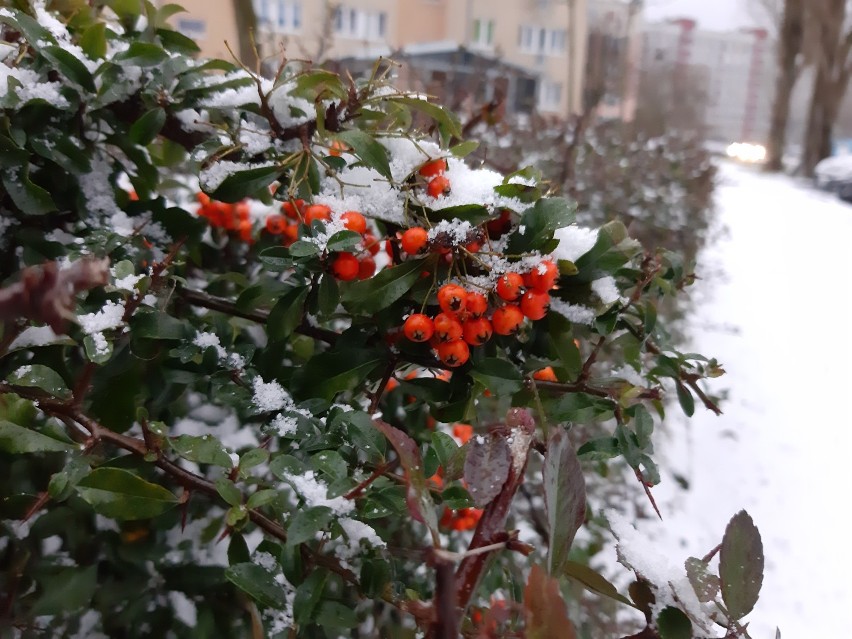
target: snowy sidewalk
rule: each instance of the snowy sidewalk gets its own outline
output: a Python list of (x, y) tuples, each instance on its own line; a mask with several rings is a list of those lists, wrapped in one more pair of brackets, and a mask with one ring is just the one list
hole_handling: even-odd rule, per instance
[(692, 330), (693, 350), (718, 358), (728, 372), (714, 387), (730, 389), (720, 418), (698, 408), (685, 436), (679, 423), (669, 424), (679, 442), (659, 447), (671, 465), (688, 479), (692, 490), (679, 496), (670, 477), (655, 492), (664, 506), (663, 537), (672, 559), (681, 562), (689, 555), (703, 556), (720, 541), (728, 519), (742, 508), (747, 509), (762, 532), (767, 568), (760, 601), (749, 618), (754, 639), (774, 639), (777, 624), (785, 639), (831, 639), (852, 636), (848, 615), (852, 605), (852, 511), (852, 414), (848, 405), (852, 385), (852, 206), (783, 177), (766, 176), (744, 167), (722, 163), (716, 199), (720, 217), (729, 232), (704, 253), (697, 272), (705, 278), (693, 286), (699, 297)]

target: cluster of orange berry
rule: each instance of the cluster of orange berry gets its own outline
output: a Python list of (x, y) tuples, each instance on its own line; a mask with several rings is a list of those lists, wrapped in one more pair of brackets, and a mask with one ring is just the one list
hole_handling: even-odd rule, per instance
[(419, 170), (419, 174), (428, 180), (426, 190), (429, 195), (434, 198), (444, 195), (450, 191), (450, 181), (444, 174), (447, 169), (447, 161), (442, 158), (425, 163)]
[(513, 335), (519, 330), (525, 318), (535, 321), (542, 319), (546, 315), (550, 301), (549, 291), (553, 288), (558, 277), (558, 267), (551, 261), (544, 261), (524, 275), (514, 272), (506, 273), (499, 278), (493, 294), (501, 302), (492, 310), (490, 320), (486, 316), (489, 310), (489, 298), (482, 293), (467, 291), (457, 284), (446, 284), (439, 289), (437, 296), (441, 312), (433, 318), (423, 313), (411, 314), (403, 324), (403, 332), (408, 339), (415, 342), (429, 342), (437, 352), (438, 357), (446, 366), (455, 367), (463, 365), (470, 357), (470, 346), (482, 346), (496, 333), (500, 335)]
[(244, 201), (232, 204), (213, 200), (205, 193), (199, 192), (196, 197), (201, 206), (198, 213), (209, 221), (211, 225), (229, 231), (237, 232), (241, 240), (247, 242), (253, 242), (252, 229), (252, 223), (250, 217), (250, 206), (248, 202)]
[[(358, 254), (347, 252), (337, 252), (330, 261), (331, 272), (338, 279), (346, 281), (371, 278), (377, 269), (373, 257), (380, 250), (379, 241), (368, 230), (366, 218), (358, 211), (348, 211), (339, 216), (344, 228), (362, 235), (361, 249)], [(292, 202), (288, 201), (282, 204), (282, 214), (273, 214), (266, 217), (265, 228), (270, 234), (283, 236), (283, 245), (288, 246), (297, 240), (300, 221), (309, 226), (316, 220), (327, 223), (331, 220), (332, 214), (330, 207), (322, 204), (306, 204), (301, 198)]]

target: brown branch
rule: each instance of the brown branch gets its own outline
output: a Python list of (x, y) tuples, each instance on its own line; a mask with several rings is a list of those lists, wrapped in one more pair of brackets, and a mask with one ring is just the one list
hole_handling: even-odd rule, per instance
[[(565, 394), (570, 393), (583, 393), (602, 398), (613, 399), (617, 398), (620, 390), (618, 387), (603, 387), (585, 383), (569, 383), (538, 381), (535, 382), (539, 389)], [(655, 388), (642, 389), (636, 397), (637, 399), (654, 400), (660, 400), (663, 396), (663, 391), (661, 387), (653, 387)]]

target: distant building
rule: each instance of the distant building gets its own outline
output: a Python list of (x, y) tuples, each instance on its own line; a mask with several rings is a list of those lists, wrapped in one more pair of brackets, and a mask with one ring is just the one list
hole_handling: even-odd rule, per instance
[(706, 92), (706, 102), (704, 109), (707, 131), (711, 138), (724, 142), (738, 141), (764, 143), (768, 135), (776, 69), (773, 44), (765, 29), (746, 29), (728, 32), (703, 31), (696, 28), (696, 21), (688, 19), (677, 19), (667, 22), (646, 25), (643, 30), (643, 70), (666, 67), (674, 74), (673, 83), (677, 84), (679, 75), (696, 72), (702, 75)]
[[(322, 62), (339, 59), (363, 59), (409, 48), (416, 45), (448, 50), (454, 48), (476, 53), (479, 58), (497, 60), (507, 69), (523, 69), (518, 77), (530, 75), (535, 84), (525, 82), (514, 85), (514, 91), (528, 90), (533, 94), (520, 99), (521, 103), (533, 102), (539, 112), (565, 117), (582, 112), (587, 43), (588, 6), (597, 0), (514, 0), (503, 2), (492, 0), (251, 0), (259, 23), (255, 39), (262, 56), (268, 57), (270, 68), (278, 63), (272, 60), (284, 48), (289, 59)], [(172, 22), (202, 46), (202, 55), (228, 56), (222, 40), (246, 35), (235, 33), (232, 2), (225, 0), (189, 0), (183, 2), (190, 15), (179, 15)], [(438, 65), (434, 57), (429, 64)]]

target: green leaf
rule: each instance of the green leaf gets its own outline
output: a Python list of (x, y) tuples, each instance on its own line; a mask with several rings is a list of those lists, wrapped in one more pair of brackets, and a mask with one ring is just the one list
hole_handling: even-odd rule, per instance
[(32, 182), (29, 176), (29, 163), (25, 162), (14, 170), (2, 171), (2, 181), (10, 198), (22, 213), (26, 215), (42, 215), (56, 211), (57, 207), (48, 191)]
[(130, 321), (132, 336), (137, 337), (165, 340), (181, 340), (186, 338), (188, 326), (186, 322), (181, 321), (166, 313), (155, 311), (138, 311)]
[(591, 461), (606, 461), (618, 456), (622, 453), (618, 439), (614, 437), (604, 437), (591, 440), (585, 443), (578, 449), (577, 453), (580, 458)]
[(360, 243), (362, 236), (355, 231), (347, 230), (343, 230), (336, 233), (329, 238), (327, 245), (327, 250), (339, 252), (342, 251), (349, 251), (355, 247)]
[(683, 411), (689, 417), (693, 416), (695, 409), (695, 404), (694, 399), (689, 389), (685, 385), (678, 381), (676, 383), (677, 397)]
[(464, 157), (475, 151), (479, 146), (481, 142), (474, 140), (469, 140), (453, 146), (449, 150), (453, 156), (460, 158)]
[(102, 350), (96, 342), (92, 335), (85, 335), (83, 343), (87, 358), (94, 364), (103, 364), (110, 360), (113, 352), (113, 342), (106, 338), (106, 348)]
[(452, 138), (459, 138), (462, 134), (462, 129), (461, 124), (457, 116), (450, 111), (423, 99), (408, 97), (393, 97), (391, 101), (405, 105), (412, 109), (419, 111), (431, 118), (438, 124), (442, 140), (447, 141)]
[(125, 63), (128, 65), (144, 67), (154, 67), (159, 65), (168, 59), (168, 55), (164, 49), (154, 44), (143, 42), (137, 40), (132, 41), (128, 49), (116, 55), (114, 59), (119, 62)]
[(289, 247), (289, 253), (292, 257), (297, 258), (311, 257), (319, 253), (319, 248), (316, 243), (304, 240), (298, 240)]
[(82, 88), (91, 93), (95, 92), (96, 88), (91, 74), (84, 64), (70, 52), (58, 46), (48, 46), (42, 48), (41, 52), (54, 66), (57, 71), (65, 78)]
[(520, 370), (512, 363), (506, 359), (496, 358), (487, 358), (475, 363), (470, 372), (470, 376), (485, 387), (494, 395), (499, 397), (513, 394), (523, 388), (523, 376)]
[(275, 580), (272, 574), (257, 564), (246, 562), (231, 566), (225, 570), (225, 578), (263, 606), (276, 609), (283, 609), (287, 603), (285, 591)]
[(212, 193), (208, 193), (213, 199), (230, 203), (237, 202), (247, 197), (252, 196), (265, 189), (280, 175), (281, 169), (275, 165), (270, 166), (261, 166), (235, 172), (229, 175), (222, 182)]
[(233, 482), (224, 477), (221, 477), (216, 480), (215, 485), (218, 493), (228, 504), (235, 507), (242, 504), (242, 494)]
[(409, 260), (400, 265), (384, 269), (370, 279), (341, 285), (341, 299), (345, 307), (352, 313), (371, 315), (389, 306), (404, 296), (420, 278), (421, 271), (430, 269), (432, 260)]
[(308, 576), (298, 587), (295, 594), (293, 602), (294, 619), (298, 625), (305, 625), (314, 620), (318, 604), (322, 600), (328, 575), (328, 571), (315, 569)]
[(73, 492), (80, 480), (90, 472), (89, 460), (86, 457), (76, 456), (71, 458), (63, 469), (52, 476), (48, 485), (48, 493), (51, 498), (56, 501), (63, 501), (69, 497)]
[(596, 593), (632, 607), (636, 607), (631, 601), (619, 593), (615, 586), (597, 572), (587, 565), (578, 562), (567, 560), (563, 566), (563, 574), (576, 580), (589, 590)]
[(44, 594), (37, 599), (32, 609), (32, 614), (39, 616), (54, 615), (62, 615), (71, 610), (78, 610), (87, 609), (97, 587), (97, 565), (85, 567), (64, 567), (56, 574), (44, 576), (39, 582), (41, 590)]
[(130, 141), (141, 146), (146, 146), (154, 140), (161, 130), (166, 121), (166, 114), (164, 108), (158, 107), (148, 111), (139, 118), (130, 128), (128, 133), (128, 137)]
[(366, 597), (375, 598), (380, 598), (385, 592), (387, 587), (390, 583), (392, 575), (389, 563), (383, 559), (365, 559), (362, 564), (360, 572), (360, 577), (359, 581), (361, 590)]
[(300, 287), (291, 290), (280, 298), (270, 311), (266, 326), (267, 334), (272, 341), (279, 341), (288, 337), (301, 322), (305, 311), (305, 301), (310, 290), (310, 287)]
[(19, 454), (49, 452), (65, 452), (73, 450), (72, 445), (35, 431), (4, 420), (0, 420), (0, 450), (10, 453)]
[(548, 440), (543, 469), (543, 480), (544, 496), (549, 532), (549, 541), (547, 563), (549, 573), (554, 576), (562, 573), (568, 560), (568, 555), (576, 533), (584, 522), (586, 511), (586, 493), (584, 476), (579, 461), (566, 431), (561, 428), (554, 428)]
[(258, 508), (273, 502), (279, 497), (278, 491), (271, 489), (266, 489), (255, 492), (251, 495), (247, 501), (246, 506), (250, 509)]
[(224, 446), (214, 437), (209, 435), (199, 436), (182, 435), (169, 440), (172, 448), (183, 458), (197, 463), (210, 464), (226, 468), (231, 468), (233, 463)]
[(758, 599), (763, 580), (764, 563), (763, 546), (760, 534), (751, 517), (743, 510), (736, 514), (727, 525), (720, 551), (719, 571), (722, 596), (729, 613), (733, 619), (741, 619), (753, 609)]
[(692, 630), (692, 624), (688, 617), (679, 609), (674, 607), (669, 606), (660, 612), (656, 620), (658, 632), (661, 639), (692, 639), (693, 635)]
[(328, 600), (324, 600), (320, 602), (317, 614), (317, 623), (323, 627), (338, 628), (354, 628), (358, 623), (357, 617), (352, 609), (339, 602)]
[(654, 428), (653, 418), (644, 406), (645, 405), (637, 404), (634, 410), (634, 418), (635, 422), (634, 426), (639, 446), (646, 449), (651, 443), (651, 438)]
[(32, 388), (37, 388), (44, 391), (50, 395), (60, 398), (68, 398), (71, 394), (64, 381), (60, 375), (52, 369), (46, 366), (38, 364), (22, 366), (12, 373), (7, 377), (7, 381), (13, 385)]
[(464, 508), (469, 508), (474, 506), (474, 502), (469, 492), (461, 486), (450, 486), (442, 491), (441, 495), (444, 505), (454, 510)]
[(432, 433), (431, 440), (432, 445), (436, 452), (441, 465), (446, 467), (459, 449), (459, 446), (451, 436), (443, 432), (437, 431)]
[(319, 284), (318, 297), (318, 312), (320, 316), (326, 317), (333, 314), (336, 310), (340, 302), (340, 294), (339, 287), (335, 278), (329, 274), (324, 274)]
[(102, 22), (97, 22), (88, 27), (83, 33), (80, 39), (80, 45), (86, 55), (94, 60), (105, 58), (107, 50), (106, 29), (106, 24)]
[(555, 231), (560, 228), (566, 227), (573, 223), (575, 219), (576, 205), (563, 198), (542, 198), (536, 202), (534, 206), (524, 212), (519, 223), (525, 229), (522, 235), (518, 229), (510, 237), (506, 252), (513, 254), (522, 253), (542, 248), (552, 238)]
[(133, 520), (154, 518), (171, 509), (178, 503), (178, 498), (164, 487), (149, 482), (128, 471), (117, 468), (102, 467), (94, 470), (78, 483), (77, 491), (84, 500), (89, 503), (96, 512), (106, 517), (121, 520)]
[(376, 368), (384, 363), (382, 356), (376, 351), (369, 349), (351, 349), (323, 352), (311, 358), (299, 372), (295, 388), (301, 396), (317, 397), (332, 400), (337, 393), (355, 390)]
[(265, 249), (260, 253), (259, 258), (266, 269), (272, 272), (282, 272), (291, 269), (294, 263), (290, 256), (289, 250), (285, 247), (281, 246), (276, 246)]
[(287, 529), (287, 544), (291, 545), (300, 544), (305, 542), (314, 540), (317, 533), (326, 529), (331, 521), (333, 516), (333, 512), (329, 507), (323, 506), (316, 506), (297, 510), (289, 522)]
[(325, 450), (317, 453), (311, 457), (310, 464), (314, 469), (326, 474), (334, 480), (338, 480), (347, 477), (348, 467), (346, 462), (337, 450)]
[(378, 171), (381, 175), (389, 180), (393, 179), (390, 168), (387, 152), (385, 148), (380, 144), (370, 135), (360, 130), (353, 129), (339, 133), (337, 137), (341, 141), (346, 144), (365, 165)]

